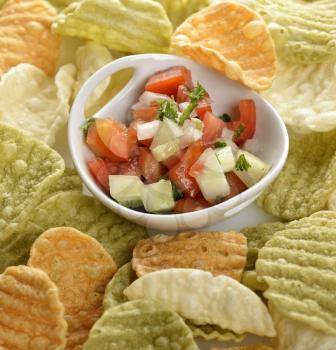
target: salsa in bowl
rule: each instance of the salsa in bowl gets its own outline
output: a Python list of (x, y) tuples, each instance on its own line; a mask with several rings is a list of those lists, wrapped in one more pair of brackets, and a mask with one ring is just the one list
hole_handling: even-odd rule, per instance
[[(169, 55), (138, 55), (121, 59), (104, 67), (88, 80), (74, 103), (69, 128), (69, 140), (75, 165), (90, 191), (115, 211), (138, 223), (158, 229), (171, 229), (203, 226), (220, 220), (237, 212), (254, 200), (265, 186), (278, 174), (286, 158), (288, 147), (286, 130), (280, 118), (268, 103), (257, 94), (215, 72), (192, 61)], [(85, 120), (79, 105), (90, 95), (84, 92), (93, 88), (102, 79), (117, 70), (127, 67), (135, 67), (135, 75), (123, 91), (91, 119)], [(78, 157), (78, 148), (74, 143), (79, 143), (83, 153)], [(74, 136), (81, 139), (74, 142)]]

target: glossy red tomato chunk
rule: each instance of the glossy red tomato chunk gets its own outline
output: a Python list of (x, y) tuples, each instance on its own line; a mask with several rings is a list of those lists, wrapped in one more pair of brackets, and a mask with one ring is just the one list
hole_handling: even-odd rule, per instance
[(156, 160), (152, 154), (149, 149), (142, 147), (140, 149), (139, 163), (141, 176), (142, 175), (143, 176), (147, 184), (148, 183), (153, 183), (159, 181), (162, 176), (164, 175), (165, 171), (165, 167)]
[(205, 146), (209, 146), (209, 145), (213, 144), (214, 141), (221, 136), (224, 126), (225, 128), (225, 123), (220, 119), (215, 116), (210, 112), (206, 112), (203, 118), (204, 127), (202, 140)]
[(145, 90), (170, 96), (177, 96), (178, 87), (181, 85), (185, 85), (189, 88), (192, 88), (192, 83), (191, 72), (186, 67), (182, 66), (175, 66), (156, 73), (150, 77), (145, 86)]

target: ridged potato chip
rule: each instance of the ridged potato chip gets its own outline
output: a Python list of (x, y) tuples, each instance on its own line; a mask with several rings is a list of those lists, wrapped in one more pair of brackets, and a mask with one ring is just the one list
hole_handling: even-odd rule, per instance
[(171, 44), (172, 50), (178, 54), (190, 58), (199, 63), (213, 68), (221, 72), (231, 79), (240, 81), (245, 85), (255, 90), (263, 90), (270, 87), (276, 73), (276, 55), (272, 39), (265, 23), (256, 13), (239, 3), (225, 1), (217, 3), (198, 12), (190, 17), (178, 27), (173, 35)]
[(188, 268), (199, 269), (211, 272), (214, 276), (221, 275), (226, 275), (240, 281), (246, 262), (247, 247), (245, 236), (237, 232), (231, 232), (187, 232), (181, 233), (175, 236), (158, 235), (138, 242), (133, 252), (132, 266), (139, 277), (151, 272), (168, 268)]
[(99, 318), (103, 312), (103, 297), (106, 285), (111, 279), (117, 269), (116, 265), (111, 257), (99, 243), (93, 238), (80, 232), (74, 228), (66, 227), (59, 227), (50, 229), (42, 234), (34, 243), (31, 249), (28, 265), (45, 271), (58, 288), (60, 299), (65, 307), (65, 318), (68, 324), (67, 349), (74, 349), (84, 343), (92, 326)]
[(269, 213), (285, 220), (291, 220), (303, 218), (323, 209), (327, 204), (329, 197), (336, 188), (336, 130), (326, 133), (316, 133), (297, 138), (291, 140), (288, 158), (286, 163), (282, 171), (278, 177), (262, 194), (258, 199), (257, 204)]
[(263, 247), (268, 240), (274, 235), (274, 233), (285, 228), (287, 224), (280, 222), (272, 222), (268, 223), (260, 224), (254, 227), (247, 227), (242, 229), (241, 233), (245, 235), (247, 239), (248, 253), (247, 257), (246, 270), (254, 270), (256, 261), (258, 257), (258, 253), (259, 249)]
[(191, 330), (194, 338), (197, 338), (208, 341), (212, 340), (223, 341), (231, 341), (240, 342), (246, 338), (247, 334), (239, 335), (234, 333), (234, 332), (227, 329), (222, 329), (221, 327), (213, 325), (197, 325), (187, 320), (186, 323)]
[[(278, 72), (271, 88), (261, 93), (276, 109), (286, 124), (291, 127), (293, 131), (297, 133), (322, 132), (329, 131), (336, 128), (336, 102), (334, 97), (334, 93), (336, 89), (336, 65), (333, 61), (321, 64), (312, 64), (308, 65), (288, 63), (282, 59), (278, 61)], [(295, 99), (291, 98), (295, 95)]]
[(315, 329), (293, 320), (284, 317), (273, 307), (271, 307), (271, 312), (277, 332), (277, 337), (275, 338), (274, 345), (276, 350), (335, 350), (336, 338), (335, 336), (328, 335)]
[(36, 238), (51, 227), (57, 227), (64, 226), (73, 227), (93, 237), (98, 240), (113, 258), (119, 267), (131, 260), (133, 249), (138, 240), (146, 238), (147, 234), (144, 228), (129, 222), (110, 211), (93, 198), (82, 194), (77, 191), (69, 191), (56, 193), (38, 206), (34, 210), (29, 216), (29, 221), (25, 221), (9, 234), (0, 235), (0, 271), (3, 271), (8, 266), (26, 263), (29, 255), (29, 251)]
[(97, 322), (92, 329), (88, 340), (84, 345), (83, 350), (95, 350), (99, 349), (120, 350), (146, 350), (150, 349), (165, 350), (177, 349), (190, 350), (197, 350), (198, 348), (194, 341), (191, 333), (181, 317), (176, 313), (167, 307), (154, 301), (139, 300), (125, 303), (121, 305), (109, 308)]
[(49, 349), (58, 350), (63, 350), (66, 342), (66, 336), (67, 326), (64, 316), (64, 308), (59, 298), (59, 294), (56, 286), (43, 271), (25, 266), (18, 266), (14, 267), (9, 267), (4, 273), (0, 275), (0, 348), (4, 350), (10, 349), (21, 350), (45, 350)]
[(328, 209), (334, 211), (336, 211), (336, 189), (331, 195), (329, 198), (328, 203)]
[(324, 217), (324, 212), (314, 216), (290, 223), (284, 230), (278, 232), (260, 249), (256, 267), (257, 274), (267, 283), (268, 287), (264, 295), (283, 316), (303, 323), (331, 335), (336, 335), (336, 305), (334, 294), (336, 287), (336, 214), (333, 219)]
[(169, 306), (175, 311), (185, 318), (199, 325), (206, 324), (217, 325), (224, 329), (232, 330), (237, 334), (243, 334), (247, 332), (262, 336), (274, 336), (275, 333), (271, 318), (266, 307), (258, 296), (250, 290), (232, 278), (223, 275), (215, 277), (210, 273), (201, 270), (191, 269), (167, 269), (148, 274), (134, 281), (129, 287), (124, 290), (124, 294), (131, 300), (144, 298), (161, 302)]
[(254, 271), (245, 271), (243, 274), (242, 278), (241, 283), (250, 289), (254, 291), (265, 291), (268, 287), (266, 283), (261, 280), (263, 279), (259, 278), (258, 277), (256, 271), (252, 270)]
[(21, 63), (29, 63), (43, 70), (46, 74), (51, 75), (54, 73), (60, 45), (60, 38), (51, 32), (51, 24), (56, 19), (57, 11), (47, 1), (41, 0), (7, 0), (0, 11), (0, 75), (6, 72), (11, 68)]
[[(89, 77), (102, 67), (113, 60), (113, 58), (111, 54), (107, 48), (103, 46), (93, 42), (89, 42), (84, 45), (78, 48), (76, 52), (76, 57), (77, 75), (73, 93), (75, 98), (83, 84), (87, 81)], [(108, 77), (101, 82), (94, 90), (87, 100), (85, 107), (85, 114), (88, 116), (93, 116), (91, 111), (94, 106), (101, 97), (106, 90), (110, 83), (111, 79), (112, 78)]]
[(212, 2), (209, 0), (154, 0), (161, 4), (164, 8), (169, 18), (173, 25), (173, 28), (175, 28), (183, 22), (183, 21), (194, 13), (197, 12), (203, 8), (208, 6)]
[(154, 1), (148, 0), (85, 0), (70, 4), (58, 17), (52, 26), (55, 32), (64, 35), (74, 36), (95, 41), (104, 45), (109, 48), (123, 52), (138, 53), (145, 53), (158, 52), (163, 53), (168, 52), (171, 34), (172, 34), (172, 26), (162, 6)]
[(45, 192), (60, 178), (64, 170), (64, 162), (60, 155), (42, 142), (26, 136), (17, 130), (0, 122), (0, 157), (1, 161), (0, 172), (0, 232), (2, 232), (1, 239), (7, 232), (12, 233), (16, 228), (21, 220), (25, 218), (40, 201)]
[(217, 348), (211, 348), (210, 350), (246, 350), (273, 350), (273, 348), (264, 344), (252, 344), (254, 345), (242, 346), (230, 348), (221, 348), (215, 347)]
[(46, 143), (52, 146), (54, 144), (56, 135), (67, 122), (70, 110), (70, 103), (76, 70), (74, 66), (70, 64), (61, 67), (53, 78), (48, 77), (41, 69), (29, 64), (20, 64), (9, 71), (2, 76), (0, 82), (0, 121), (16, 128), (24, 132), (28, 135)]
[(264, 19), (267, 23), (277, 47), (277, 53), (289, 61), (309, 64), (333, 60), (336, 56), (336, 25), (334, 19), (336, 15), (336, 3), (332, 0), (304, 1), (280, 0), (257, 0), (253, 3), (256, 10)]
[(127, 297), (123, 293), (124, 289), (130, 285), (137, 277), (132, 269), (131, 263), (128, 263), (120, 267), (106, 287), (105, 291), (103, 304), (105, 310), (111, 307), (116, 306), (128, 301)]

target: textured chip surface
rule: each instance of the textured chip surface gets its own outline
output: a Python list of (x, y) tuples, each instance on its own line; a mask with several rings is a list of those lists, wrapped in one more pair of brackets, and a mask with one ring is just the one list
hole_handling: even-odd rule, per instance
[(276, 70), (276, 59), (275, 50), (271, 36), (264, 21), (254, 12), (241, 4), (225, 1), (217, 3), (198, 12), (190, 17), (178, 27), (173, 35), (171, 45), (174, 52), (192, 59), (197, 62), (211, 67), (221, 72), (231, 79), (240, 81), (245, 85), (256, 90), (263, 90), (270, 87), (275, 76)]
[[(278, 69), (276, 77), (271, 88), (263, 92), (263, 96), (275, 107), (286, 124), (291, 127), (293, 131), (301, 133), (318, 132), (325, 132), (336, 128), (336, 102), (334, 97), (334, 93), (336, 89), (336, 66), (334, 62), (330, 62), (319, 64), (312, 64), (308, 65), (300, 64), (288, 63), (281, 59), (278, 62)], [(291, 98), (295, 95), (295, 99)]]
[(106, 287), (105, 291), (103, 304), (105, 309), (121, 304), (128, 301), (127, 297), (123, 293), (124, 289), (130, 285), (137, 277), (132, 269), (131, 263), (128, 263), (120, 267)]
[(30, 221), (19, 226), (12, 234), (4, 235), (0, 235), (0, 271), (3, 271), (8, 266), (26, 263), (29, 255), (29, 251), (36, 238), (49, 228), (64, 226), (73, 227), (93, 237), (98, 240), (112, 257), (119, 267), (131, 260), (133, 248), (138, 240), (146, 238), (147, 236), (145, 229), (135, 224), (129, 222), (110, 211), (93, 198), (82, 194), (77, 191), (69, 191), (67, 192), (60, 192), (55, 194), (39, 205), (29, 217)]
[(53, 30), (60, 34), (79, 37), (95, 41), (112, 49), (124, 52), (136, 53), (167, 52), (169, 48), (170, 38), (172, 31), (172, 26), (167, 15), (162, 6), (154, 1), (148, 0), (85, 0), (70, 4), (58, 17), (53, 24)]
[(328, 209), (334, 211), (336, 211), (336, 189), (331, 195), (329, 198), (328, 203)]
[(97, 322), (92, 329), (88, 340), (84, 345), (83, 350), (109, 349), (110, 350), (131, 350), (135, 349), (140, 350), (154, 349), (159, 350), (197, 350), (198, 348), (193, 339), (191, 332), (179, 315), (167, 307), (154, 301), (140, 300), (125, 303), (121, 305), (109, 308)]
[(164, 8), (169, 18), (173, 25), (173, 28), (175, 28), (183, 22), (183, 21), (194, 13), (197, 12), (203, 8), (208, 6), (211, 2), (211, 0), (154, 0), (161, 4)]
[(188, 268), (199, 269), (211, 272), (215, 276), (224, 274), (239, 281), (242, 275), (246, 261), (247, 248), (245, 236), (237, 232), (187, 232), (181, 233), (175, 236), (158, 235), (138, 242), (133, 252), (132, 266), (136, 272), (138, 277), (142, 276), (148, 273), (167, 268)]
[(258, 257), (258, 253), (259, 249), (263, 247), (268, 240), (272, 237), (274, 233), (285, 228), (286, 224), (281, 222), (273, 222), (269, 223), (258, 224), (254, 227), (247, 227), (242, 229), (241, 233), (245, 235), (247, 239), (248, 252), (247, 257), (246, 270), (254, 270), (256, 261)]
[(186, 323), (191, 330), (194, 338), (198, 338), (207, 341), (213, 340), (220, 341), (231, 341), (240, 342), (246, 338), (247, 334), (239, 335), (234, 333), (234, 332), (227, 329), (222, 329), (221, 327), (213, 325), (197, 325), (187, 320)]
[(336, 338), (335, 336), (328, 335), (315, 329), (293, 320), (281, 316), (273, 306), (271, 309), (274, 324), (277, 331), (277, 336), (274, 343), (275, 349), (280, 350), (335, 350)]
[(7, 0), (0, 12), (0, 75), (4, 73), (13, 67), (21, 63), (28, 63), (40, 68), (47, 74), (50, 75), (54, 73), (55, 67), (60, 45), (60, 38), (51, 32), (51, 23), (55, 20), (57, 13), (55, 9), (47, 1), (41, 0)]
[(217, 325), (224, 329), (231, 330), (238, 334), (242, 334), (247, 332), (263, 336), (274, 336), (275, 334), (271, 318), (266, 307), (258, 296), (246, 287), (230, 277), (224, 276), (220, 276), (214, 277), (211, 273), (194, 269), (167, 269), (148, 274), (134, 281), (123, 293), (131, 300), (144, 298), (161, 302), (169, 306), (180, 315), (196, 324), (206, 324)]
[(336, 54), (336, 24), (334, 20), (336, 13), (336, 3), (332, 0), (304, 1), (280, 0), (255, 0), (255, 6), (256, 10), (264, 19), (267, 23), (276, 44), (278, 54), (288, 60), (295, 62), (308, 63), (306, 64), (329, 61), (335, 58)]
[(257, 201), (258, 205), (271, 214), (286, 220), (293, 220), (302, 218), (323, 209), (326, 205), (331, 194), (336, 189), (336, 130), (325, 133), (315, 133), (292, 139), (291, 142), (287, 161), (282, 171), (278, 177), (262, 194)]
[(26, 136), (13, 128), (4, 124), (0, 123), (0, 157), (1, 161), (0, 172), (0, 232), (12, 232), (16, 227), (20, 221), (24, 219), (39, 202), (44, 193), (60, 178), (64, 170), (64, 161), (58, 153), (39, 141)]
[(336, 335), (336, 304), (334, 296), (336, 285), (336, 213), (321, 212), (314, 216), (290, 223), (285, 230), (279, 231), (260, 249), (256, 267), (257, 274), (266, 282), (269, 287), (263, 295), (274, 305), (281, 315), (305, 324), (328, 334)]
[(72, 349), (84, 343), (92, 326), (102, 314), (103, 310), (103, 297), (106, 285), (110, 280), (117, 269), (116, 265), (111, 257), (99, 243), (93, 238), (80, 232), (74, 228), (66, 227), (59, 227), (50, 229), (42, 234), (35, 242), (31, 249), (28, 265), (45, 271), (51, 279), (56, 285), (59, 290), (60, 299), (65, 308), (65, 318), (68, 324), (67, 349)]
[(41, 69), (29, 64), (20, 64), (9, 71), (2, 76), (0, 82), (0, 121), (10, 125), (24, 132), (28, 135), (46, 143), (52, 146), (55, 142), (55, 136), (67, 122), (69, 115), (70, 107), (70, 103), (76, 70), (74, 65), (70, 64), (60, 67), (54, 78), (48, 77)]
[(211, 348), (210, 350), (246, 350), (272, 350), (273, 348), (264, 344), (255, 344), (251, 345), (228, 348), (221, 348), (215, 347), (217, 348)]
[(55, 285), (43, 271), (25, 266), (18, 266), (14, 267), (9, 267), (0, 277), (0, 349), (33, 350), (61, 350), (65, 348), (67, 326), (64, 316), (64, 308), (59, 298), (59, 294)]
[[(76, 52), (76, 57), (77, 75), (73, 93), (75, 98), (83, 84), (87, 81), (90, 76), (94, 74), (97, 70), (113, 60), (113, 58), (109, 50), (105, 47), (94, 42), (89, 42), (84, 45), (78, 48)], [(112, 77), (108, 77), (101, 82), (93, 91), (87, 100), (85, 108), (85, 112), (87, 116), (92, 116), (92, 110), (104, 93), (109, 85)]]

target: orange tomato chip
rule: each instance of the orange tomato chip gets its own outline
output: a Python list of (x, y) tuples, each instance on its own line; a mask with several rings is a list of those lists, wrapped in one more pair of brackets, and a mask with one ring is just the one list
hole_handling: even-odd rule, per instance
[(110, 281), (117, 269), (116, 265), (112, 258), (98, 242), (93, 238), (80, 232), (73, 228), (63, 227), (51, 229), (43, 233), (35, 242), (31, 249), (28, 265), (34, 267), (38, 268), (46, 272), (59, 289), (60, 299), (64, 305), (65, 309), (65, 318), (68, 324), (67, 349), (77, 349), (86, 341), (89, 332), (92, 326), (101, 315), (103, 311), (103, 298), (106, 285)]
[(172, 37), (171, 46), (172, 51), (179, 55), (187, 57), (199, 63), (216, 69), (231, 79), (240, 81), (245, 85), (257, 91), (269, 88), (276, 74), (276, 55), (273, 41), (266, 25), (262, 18), (252, 10), (241, 4), (225, 1), (207, 7), (190, 17), (178, 27)]
[(168, 236), (161, 234), (138, 242), (133, 251), (132, 266), (138, 277), (156, 271), (169, 268), (184, 268), (199, 269), (210, 272), (215, 276), (222, 275), (226, 275), (239, 281), (242, 276), (246, 262), (247, 248), (247, 242), (246, 238), (243, 234), (236, 232), (185, 232), (174, 236)]
[(58, 291), (56, 286), (51, 280), (46, 273), (38, 269), (25, 266), (14, 266), (6, 269), (4, 273), (0, 275), (0, 349), (7, 350), (46, 350), (50, 349), (57, 350), (63, 350), (66, 343), (66, 336), (67, 326), (64, 316), (64, 308), (60, 300)]
[(47, 75), (52, 75), (55, 71), (60, 45), (60, 38), (51, 32), (51, 24), (56, 19), (57, 15), (56, 9), (45, 0), (7, 0), (0, 11), (0, 74), (3, 74), (11, 68), (21, 63), (29, 63), (43, 70)]

